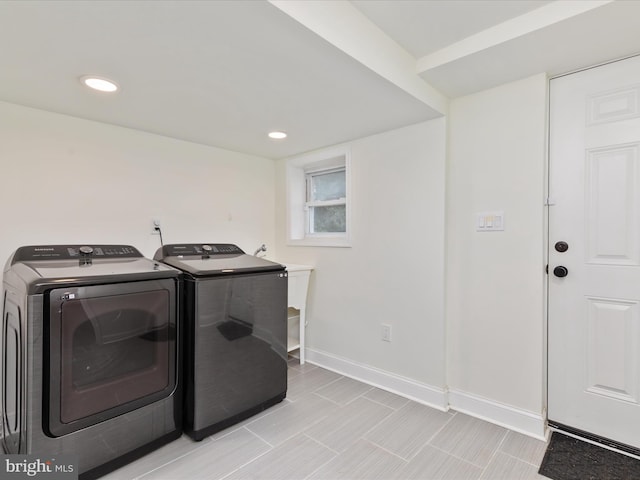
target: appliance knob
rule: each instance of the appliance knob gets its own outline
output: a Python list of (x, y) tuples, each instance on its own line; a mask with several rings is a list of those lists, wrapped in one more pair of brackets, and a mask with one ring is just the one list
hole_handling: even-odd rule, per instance
[(90, 255), (92, 254), (94, 250), (92, 247), (88, 246), (81, 246), (79, 249), (79, 253), (82, 255)]
[(553, 272), (556, 277), (562, 278), (567, 276), (568, 274), (568, 270), (566, 267), (562, 266), (558, 266), (554, 268)]
[(207, 253), (212, 251), (213, 250), (211, 246), (204, 244), (206, 245), (202, 245), (202, 250)]

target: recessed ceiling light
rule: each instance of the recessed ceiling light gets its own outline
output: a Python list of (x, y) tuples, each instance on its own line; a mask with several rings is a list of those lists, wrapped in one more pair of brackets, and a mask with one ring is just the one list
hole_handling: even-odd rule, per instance
[(115, 92), (119, 90), (119, 86), (114, 82), (105, 78), (101, 77), (93, 76), (82, 76), (81, 79), (82, 83), (86, 86), (97, 91), (110, 93)]
[(283, 139), (287, 137), (287, 135), (285, 132), (279, 131), (273, 131), (268, 134), (269, 137), (273, 139)]

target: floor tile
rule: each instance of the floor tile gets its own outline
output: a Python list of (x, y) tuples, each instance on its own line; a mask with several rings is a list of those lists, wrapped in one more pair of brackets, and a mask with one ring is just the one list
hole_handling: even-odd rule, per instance
[(396, 410), (402, 407), (407, 404), (410, 400), (393, 393), (374, 387), (366, 393), (365, 392), (364, 397), (377, 402), (385, 405)]
[(288, 382), (287, 396), (290, 400), (295, 401), (295, 399), (308, 394), (333, 382), (341, 378), (342, 376), (321, 368), (312, 368), (304, 372), (304, 375), (299, 375), (291, 377)]
[(408, 460), (414, 455), (448, 422), (452, 419), (452, 414), (439, 411), (415, 402), (410, 402), (389, 416), (377, 427), (368, 433), (365, 438), (401, 457)]
[(269, 450), (270, 446), (255, 435), (243, 428), (230, 433), (214, 441), (207, 442), (200, 448), (140, 477), (141, 480), (172, 480), (176, 479), (203, 480), (219, 479), (243, 466)]
[(505, 437), (507, 432), (505, 428), (457, 412), (454, 417), (433, 439), (430, 444), (446, 452), (476, 465), (482, 468), (486, 467), (502, 441)]
[(363, 480), (391, 480), (399, 478), (400, 471), (407, 464), (403, 460), (365, 440), (359, 440), (347, 450), (336, 457), (310, 477), (309, 480)]
[(376, 480), (540, 480), (546, 478), (536, 474), (547, 445), (543, 442), (460, 413), (438, 411), (394, 394), (339, 375), (311, 364), (299, 365), (296, 358), (288, 361), (288, 395), (284, 401), (259, 414), (199, 442), (195, 442), (185, 436), (104, 477), (105, 480), (242, 480), (330, 480), (351, 479)]
[(227, 476), (223, 480), (270, 480), (274, 479), (285, 480), (300, 480), (304, 479), (334, 458), (337, 454), (302, 433), (285, 442)]
[(498, 451), (481, 477), (482, 480), (541, 480), (543, 479), (550, 480), (545, 477), (538, 474), (538, 467)]
[(252, 423), (265, 416), (271, 414), (280, 409), (292, 403), (291, 401), (285, 398), (283, 401), (270, 407), (269, 408), (250, 417), (219, 432), (216, 433), (209, 437), (211, 440), (215, 440), (220, 437), (224, 436), (233, 431), (242, 428), (251, 423)]
[(342, 377), (315, 391), (316, 394), (328, 399), (340, 405), (345, 405), (369, 391), (372, 387), (361, 382), (346, 377)]
[(211, 441), (207, 438), (200, 442), (195, 442), (183, 434), (180, 438), (146, 455), (135, 461), (120, 468), (105, 476), (101, 477), (101, 480), (127, 480), (136, 478), (146, 473), (193, 451), (206, 445)]
[(316, 368), (320, 368), (313, 364), (306, 362), (304, 364), (300, 364), (299, 359), (295, 357), (289, 356), (287, 363), (288, 367), (295, 370), (302, 372), (308, 372), (308, 371)]
[(288, 370), (287, 375), (288, 373), (288, 379), (290, 379), (309, 371), (309, 370), (317, 368), (316, 366), (308, 363), (301, 365), (299, 363), (299, 359), (291, 357), (290, 356), (287, 362)]
[(373, 428), (392, 413), (393, 409), (364, 398), (358, 398), (347, 405), (336, 410), (330, 415), (306, 431), (308, 435), (335, 451), (342, 452), (357, 441), (360, 437)]
[(543, 441), (512, 431), (509, 431), (504, 441), (500, 447), (500, 451), (510, 455), (528, 463), (533, 464), (538, 466), (541, 463), (547, 448), (547, 443)]
[(292, 437), (301, 433), (316, 423), (334, 413), (339, 407), (335, 404), (314, 394), (309, 394), (280, 408), (273, 412), (247, 424), (245, 428), (253, 432), (272, 446), (277, 446)]
[(479, 479), (482, 473), (483, 469), (468, 462), (461, 460), (433, 447), (427, 445), (406, 465), (400, 473), (400, 478), (408, 480), (475, 480)]

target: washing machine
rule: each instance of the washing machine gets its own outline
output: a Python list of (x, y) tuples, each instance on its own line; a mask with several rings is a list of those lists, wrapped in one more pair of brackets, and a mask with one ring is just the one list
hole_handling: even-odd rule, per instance
[(156, 252), (154, 258), (182, 271), (184, 283), (185, 377), (185, 406), (184, 431), (195, 440), (199, 440), (251, 416), (283, 400), (286, 396), (287, 384), (287, 276), (284, 266), (255, 256), (245, 254), (238, 246), (230, 244), (175, 244), (164, 246)]
[(182, 398), (179, 358), (181, 334), (179, 319), (181, 287), (181, 275), (179, 271), (144, 257), (134, 247), (125, 245), (44, 245), (20, 247), (8, 260), (3, 274), (2, 361), (2, 443), (6, 453), (52, 456), (66, 454), (77, 456), (79, 476), (83, 479), (96, 478), (181, 436)]

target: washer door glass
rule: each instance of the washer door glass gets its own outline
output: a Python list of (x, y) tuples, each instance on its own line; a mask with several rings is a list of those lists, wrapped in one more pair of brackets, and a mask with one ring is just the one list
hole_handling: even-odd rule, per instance
[(49, 369), (50, 403), (49, 428), (53, 435), (58, 436), (129, 411), (169, 395), (175, 388), (176, 351), (175, 292), (173, 281), (165, 280), (115, 285), (83, 287), (72, 289), (57, 289), (50, 292)]

